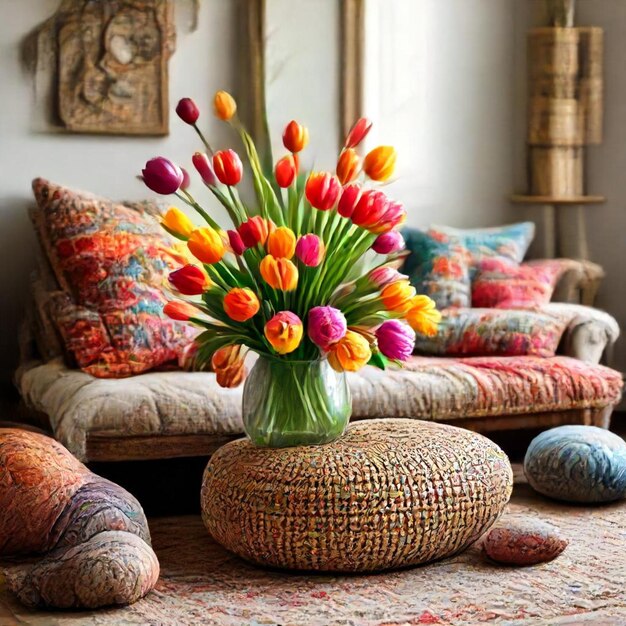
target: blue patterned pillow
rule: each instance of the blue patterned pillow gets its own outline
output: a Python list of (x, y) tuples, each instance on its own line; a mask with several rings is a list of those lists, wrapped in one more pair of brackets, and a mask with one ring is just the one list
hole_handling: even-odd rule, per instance
[(511, 261), (517, 265), (521, 263), (533, 239), (535, 232), (535, 226), (533, 222), (523, 222), (498, 227), (469, 229), (459, 229), (446, 226), (431, 226), (428, 233), (436, 236), (447, 235), (450, 239), (454, 239), (470, 252), (470, 276), (472, 277), (483, 259), (493, 257), (500, 257)]
[(439, 309), (454, 307), (469, 307), (471, 303), (471, 292), (468, 268), (469, 264), (469, 252), (455, 240), (451, 240), (447, 235), (431, 234), (418, 229), (405, 228), (402, 233), (409, 253), (401, 270), (407, 275), (418, 293), (427, 295), (433, 299)]

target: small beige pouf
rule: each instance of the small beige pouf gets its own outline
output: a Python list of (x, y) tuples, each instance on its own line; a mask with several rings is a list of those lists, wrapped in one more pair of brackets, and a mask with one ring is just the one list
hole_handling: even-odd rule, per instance
[(511, 495), (513, 481), (510, 463), (499, 447), (485, 437), (460, 428), (409, 419), (381, 419), (353, 423), (343, 437), (327, 445), (275, 449), (255, 447), (247, 438), (226, 444), (214, 454), (205, 471), (201, 497), (204, 523), (215, 540), (232, 552), (256, 564), (283, 568), (335, 572), (366, 572), (421, 564), (457, 553), (478, 539), (498, 519)]

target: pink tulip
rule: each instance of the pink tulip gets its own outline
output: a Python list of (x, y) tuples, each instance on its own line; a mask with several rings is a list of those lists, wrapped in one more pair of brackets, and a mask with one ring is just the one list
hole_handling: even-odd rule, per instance
[(167, 195), (172, 194), (177, 191), (183, 182), (183, 174), (181, 168), (168, 159), (161, 157), (155, 157), (147, 162), (142, 172), (142, 178), (147, 187), (158, 194)]
[(351, 183), (343, 188), (341, 197), (339, 201), (337, 210), (340, 215), (347, 218), (351, 217), (355, 208), (361, 197), (362, 191), (362, 186), (358, 183)]
[(403, 249), (405, 245), (402, 235), (397, 231), (390, 231), (383, 234), (379, 235), (372, 246), (372, 248), (376, 253), (386, 255), (396, 252)]
[(322, 262), (325, 252), (323, 243), (317, 235), (313, 234), (308, 234), (300, 237), (297, 242), (295, 252), (298, 259), (305, 265), (311, 267), (317, 267)]
[(391, 359), (405, 361), (411, 356), (414, 348), (416, 336), (415, 332), (406, 324), (398, 320), (388, 320), (381, 325), (375, 332), (379, 348), (383, 355)]
[(199, 152), (195, 152), (192, 158), (193, 164), (205, 184), (209, 186), (217, 186), (217, 181), (209, 158), (205, 153)]
[(370, 282), (379, 289), (381, 289), (391, 283), (401, 280), (406, 280), (407, 276), (403, 275), (395, 269), (388, 266), (381, 266), (370, 271), (368, 275), (367, 275)]
[(185, 168), (181, 168), (181, 169), (183, 176), (183, 180), (180, 186), (180, 190), (185, 190), (189, 187), (190, 183), (190, 177), (188, 172)]
[(404, 223), (406, 219), (406, 211), (401, 203), (395, 201), (391, 201), (387, 209), (377, 222), (369, 228), (371, 232), (378, 233), (384, 233), (388, 232)]
[(310, 309), (308, 316), (308, 335), (312, 342), (325, 351), (329, 350), (330, 345), (340, 340), (346, 335), (347, 329), (347, 322), (342, 312), (335, 308), (328, 306), (320, 306)]

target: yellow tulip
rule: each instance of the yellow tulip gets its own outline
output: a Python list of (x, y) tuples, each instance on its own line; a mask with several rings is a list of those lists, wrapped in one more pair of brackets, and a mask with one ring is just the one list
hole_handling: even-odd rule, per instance
[(181, 238), (188, 238), (195, 229), (196, 227), (186, 214), (176, 207), (173, 206), (169, 207), (162, 220), (162, 225), (172, 234)]
[(225, 247), (224, 242), (219, 232), (210, 227), (203, 227), (193, 231), (189, 237), (187, 246), (195, 257), (203, 263), (212, 264), (219, 262), (225, 254)]
[(339, 372), (348, 371), (354, 372), (360, 369), (367, 364), (371, 357), (371, 350), (368, 341), (360, 334), (352, 330), (348, 330), (343, 338), (329, 347), (328, 359), (330, 364), (333, 369)]
[(395, 168), (397, 156), (396, 150), (391, 146), (378, 146), (369, 152), (364, 159), (363, 170), (370, 179), (377, 181), (387, 181), (392, 175)]
[(441, 320), (441, 313), (436, 308), (435, 302), (427, 296), (423, 295), (415, 295), (409, 302), (409, 307), (405, 315), (407, 321), (414, 331), (426, 336), (433, 336), (437, 334), (439, 324)]
[(294, 351), (300, 344), (303, 334), (303, 324), (299, 317), (290, 311), (282, 311), (273, 316), (265, 325), (264, 333), (267, 339), (274, 349), (280, 354), (287, 354)]
[(390, 311), (401, 313), (406, 312), (409, 308), (411, 299), (415, 296), (416, 292), (415, 288), (411, 286), (408, 280), (398, 280), (384, 287), (381, 293), (381, 298), (386, 309)]

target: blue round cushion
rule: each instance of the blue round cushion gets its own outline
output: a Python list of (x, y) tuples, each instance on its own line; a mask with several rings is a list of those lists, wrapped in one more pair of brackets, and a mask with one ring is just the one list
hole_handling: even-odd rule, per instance
[(540, 493), (552, 498), (565, 501), (587, 503), (609, 502), (626, 496), (626, 442), (618, 436), (606, 430), (591, 426), (572, 425), (559, 427), (543, 432), (532, 441), (527, 451), (524, 461), (524, 472), (531, 486)]

